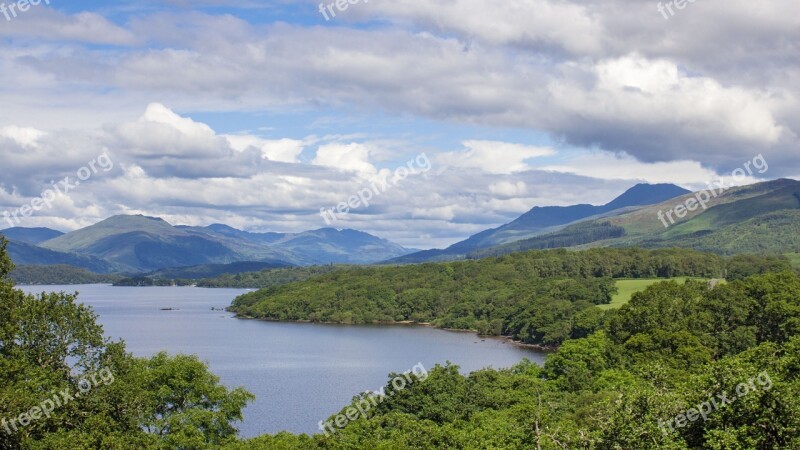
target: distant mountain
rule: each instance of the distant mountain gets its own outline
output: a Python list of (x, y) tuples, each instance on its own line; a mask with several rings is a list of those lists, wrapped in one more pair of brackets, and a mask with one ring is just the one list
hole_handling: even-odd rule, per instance
[(253, 233), (240, 230), (225, 225), (218, 224), (205, 227), (177, 227), (191, 232), (200, 233), (220, 239), (244, 254), (259, 256), (258, 260), (264, 260), (263, 252), (267, 249), (275, 260), (280, 260), (297, 265), (333, 264), (368, 264), (383, 260), (385, 255), (399, 256), (413, 252), (416, 249), (407, 249), (399, 245), (366, 233), (349, 229), (339, 230), (331, 228), (325, 228), (297, 233)]
[(686, 205), (689, 200), (698, 198), (696, 194), (685, 195), (662, 203), (641, 208), (611, 217), (588, 220), (573, 224), (558, 231), (511, 243), (471, 252), (468, 257), (476, 258), (499, 255), (526, 250), (564, 247), (579, 248), (609, 246), (654, 248), (681, 247), (727, 255), (742, 253), (773, 253), (790, 254), (800, 252), (800, 181), (783, 179), (730, 189), (709, 201), (706, 209), (697, 206), (694, 211), (686, 211), (685, 217), (672, 224), (664, 218), (669, 210), (672, 215), (678, 205)]
[(556, 231), (564, 226), (590, 217), (622, 213), (630, 208), (654, 204), (689, 193), (689, 191), (673, 184), (637, 184), (609, 203), (599, 206), (584, 204), (565, 206), (535, 207), (512, 222), (495, 229), (486, 230), (443, 250), (427, 250), (392, 259), (389, 263), (411, 263), (457, 259), (462, 258), (472, 252)]
[(214, 263), (229, 263), (237, 260), (237, 253), (219, 242), (204, 236), (191, 233), (174, 227), (162, 219), (142, 216), (115, 216), (91, 226), (72, 232), (40, 244), (45, 248), (58, 251), (79, 253), (100, 258), (115, 266), (121, 272), (147, 272), (161, 268), (185, 266)]
[(266, 244), (271, 244), (285, 237), (287, 235), (283, 233), (267, 232), (269, 233), (253, 233), (239, 230), (224, 224), (213, 224), (204, 228), (207, 229), (206, 230), (223, 235)]
[(15, 227), (2, 230), (0, 230), (0, 234), (12, 240), (35, 245), (48, 240), (55, 238), (64, 234), (63, 232), (47, 228), (33, 228)]
[(167, 268), (227, 264), (245, 261), (269, 263), (276, 267), (335, 263), (352, 264), (366, 264), (406, 254), (412, 251), (390, 242), (365, 233), (352, 230), (323, 229), (298, 233), (250, 233), (220, 224), (205, 227), (173, 226), (162, 219), (140, 216), (115, 216), (88, 227), (42, 242), (41, 246), (49, 250), (90, 256), (105, 261), (118, 272), (145, 273)]
[(313, 264), (359, 264), (377, 262), (384, 260), (384, 255), (392, 253), (393, 257), (410, 253), (415, 250), (405, 248), (399, 245), (366, 233), (350, 229), (338, 230), (331, 228), (323, 228), (317, 230), (288, 235), (273, 244), (281, 248), (286, 249), (295, 254), (308, 255), (313, 255)]
[(51, 250), (27, 243), (9, 240), (7, 249), (10, 257), (15, 264), (20, 266), (25, 265), (67, 265), (88, 270), (92, 272), (103, 274), (114, 272), (115, 268), (109, 263), (91, 255), (85, 255)]

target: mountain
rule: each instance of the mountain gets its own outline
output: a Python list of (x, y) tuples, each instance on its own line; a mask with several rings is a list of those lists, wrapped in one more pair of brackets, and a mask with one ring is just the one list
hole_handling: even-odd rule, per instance
[(56, 251), (19, 241), (9, 240), (7, 249), (10, 257), (15, 264), (19, 266), (26, 265), (67, 265), (88, 270), (93, 272), (102, 274), (114, 272), (115, 268), (107, 262), (94, 256)]
[(150, 271), (163, 268), (215, 263), (229, 263), (237, 260), (237, 253), (219, 242), (204, 236), (191, 233), (174, 227), (162, 219), (142, 216), (115, 216), (93, 225), (64, 235), (42, 243), (42, 247), (52, 250), (90, 255), (105, 260), (123, 272), (135, 272)]
[(234, 263), (243, 261), (269, 263), (275, 266), (326, 264), (330, 263), (359, 264), (371, 263), (406, 254), (413, 251), (372, 235), (352, 230), (338, 230), (329, 228), (299, 233), (251, 233), (220, 224), (204, 227), (174, 226), (160, 218), (139, 216), (115, 216), (88, 227), (42, 242), (40, 246), (51, 251), (75, 253), (90, 256), (105, 261), (120, 272), (143, 273), (168, 268)]
[(414, 251), (388, 241), (366, 233), (350, 229), (338, 230), (331, 228), (323, 228), (317, 230), (296, 234), (290, 234), (273, 244), (297, 254), (314, 255), (315, 264), (325, 263), (344, 264), (360, 264), (370, 262), (377, 262), (387, 259), (382, 256), (390, 253), (396, 256), (407, 254)]
[(673, 184), (637, 184), (607, 204), (599, 206), (584, 204), (565, 206), (535, 207), (512, 222), (495, 229), (486, 230), (443, 250), (430, 250), (414, 253), (390, 260), (389, 263), (412, 263), (459, 259), (472, 252), (556, 231), (568, 224), (591, 217), (618, 214), (624, 212), (630, 208), (654, 204), (689, 193), (691, 192)]
[(14, 227), (9, 229), (0, 230), (0, 234), (11, 240), (35, 245), (48, 240), (49, 240), (65, 234), (59, 231), (47, 228), (34, 228)]
[[(595, 218), (570, 225), (558, 231), (511, 243), (471, 252), (467, 257), (478, 258), (528, 250), (564, 247), (580, 248), (593, 247), (636, 247), (654, 248), (681, 247), (727, 255), (742, 253), (773, 253), (790, 254), (800, 252), (800, 181), (781, 179), (730, 189), (709, 199), (705, 208), (699, 207), (697, 200), (703, 198), (703, 193), (694, 193), (611, 217)], [(679, 218), (674, 214), (678, 205), (696, 207), (693, 211), (685, 210), (685, 217)], [(676, 221), (673, 225), (669, 220), (670, 216)]]
[(273, 232), (263, 233), (253, 233), (239, 230), (224, 224), (213, 224), (204, 228), (208, 231), (231, 237), (244, 239), (246, 240), (268, 244), (274, 243), (286, 236), (286, 234)]

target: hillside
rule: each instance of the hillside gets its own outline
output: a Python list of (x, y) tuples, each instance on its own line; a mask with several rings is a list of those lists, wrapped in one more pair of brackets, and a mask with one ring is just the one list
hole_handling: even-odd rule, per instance
[[(401, 246), (363, 232), (328, 228), (298, 233), (250, 233), (219, 224), (203, 227), (173, 226), (162, 219), (142, 216), (114, 216), (91, 226), (42, 242), (41, 247), (50, 251), (74, 253), (104, 261), (117, 272), (144, 273), (167, 268), (228, 264), (247, 261), (269, 263), (272, 267), (337, 263), (348, 264), (367, 264), (406, 254), (412, 251)], [(46, 257), (35, 262), (39, 264), (50, 264)]]
[(36, 245), (47, 240), (53, 239), (64, 234), (65, 233), (48, 228), (34, 228), (14, 227), (0, 230), (0, 235), (4, 236), (10, 240), (14, 240), (19, 242)]
[(631, 208), (659, 203), (689, 193), (689, 191), (671, 184), (637, 184), (607, 204), (599, 206), (586, 204), (567, 206), (535, 207), (512, 222), (495, 229), (486, 230), (443, 250), (428, 250), (407, 255), (388, 261), (390, 263), (413, 263), (429, 261), (441, 261), (459, 259), (472, 252), (556, 231), (568, 224), (595, 216), (606, 216), (620, 214)]
[(101, 284), (110, 284), (118, 281), (121, 277), (120, 275), (106, 274), (97, 274), (84, 269), (66, 265), (36, 266), (25, 265), (23, 266), (18, 266), (8, 275), (17, 285), (56, 285)]
[(51, 250), (27, 243), (10, 240), (7, 247), (8, 254), (12, 260), (17, 265), (67, 265), (88, 270), (95, 273), (110, 273), (116, 271), (115, 267), (107, 262), (95, 256), (75, 253), (63, 252)]
[(469, 253), (469, 258), (479, 258), (526, 250), (559, 247), (629, 247), (658, 248), (681, 247), (727, 255), (742, 253), (764, 253), (781, 254), (800, 252), (800, 181), (783, 179), (731, 189), (708, 202), (707, 209), (698, 208), (694, 211), (688, 211), (685, 217), (667, 229), (659, 217), (659, 211), (663, 216), (669, 211), (693, 198), (696, 194), (691, 194), (608, 218), (590, 220), (571, 225), (562, 230), (513, 243)]
[(326, 274), (338, 270), (344, 269), (352, 266), (343, 266), (326, 265), (322, 266), (311, 266), (273, 269), (268, 269), (257, 272), (246, 272), (234, 274), (226, 274), (213, 278), (205, 278), (197, 282), (197, 287), (216, 288), (253, 288), (258, 289), (274, 287), (295, 282), (304, 281), (316, 276)]
[(592, 306), (610, 303), (614, 288), (613, 278), (646, 278), (683, 276), (713, 278), (725, 273), (726, 261), (714, 255), (685, 250), (598, 249), (581, 252), (569, 252), (562, 250), (531, 252), (481, 260), (413, 265), (345, 268), (300, 282), (264, 289), (238, 297), (230, 308), (241, 316), (277, 320), (293, 320), (355, 324), (406, 322), (431, 323), (438, 327), (475, 330), (483, 334), (505, 335), (530, 344), (556, 345), (568, 338), (581, 336), (602, 314)]
[(163, 269), (143, 275), (152, 278), (176, 278), (191, 279), (212, 278), (224, 275), (234, 275), (242, 273), (253, 272), (283, 268), (288, 267), (287, 263), (277, 262), (261, 262), (244, 261), (227, 264), (210, 264), (194, 266)]

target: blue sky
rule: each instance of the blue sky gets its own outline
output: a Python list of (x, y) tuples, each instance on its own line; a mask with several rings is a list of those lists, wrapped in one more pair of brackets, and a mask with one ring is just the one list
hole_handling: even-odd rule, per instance
[(432, 170), (405, 180), (368, 207), (355, 210), (335, 226), (363, 230), (414, 248), (440, 247), (511, 220), (535, 206), (607, 202), (637, 182), (669, 182), (696, 189), (763, 153), (771, 168), (758, 178), (796, 177), (800, 172), (796, 151), (800, 132), (798, 3), (793, 0), (731, 1), (724, 10), (700, 1), (665, 20), (652, 2), (621, 0), (409, 0), (357, 2), (328, 22), (318, 11), (319, 1), (50, 1), (6, 21), (0, 15), (0, 103), (0, 163), (6, 170), (0, 179), (0, 210), (14, 210), (36, 198), (51, 179), (70, 174), (103, 153), (115, 160), (114, 170), (97, 176), (22, 225), (72, 230), (117, 214), (139, 213), (163, 217), (174, 224), (204, 225), (221, 222), (252, 231), (298, 231), (326, 226), (318, 211), (342, 201), (424, 152), (432, 160)]

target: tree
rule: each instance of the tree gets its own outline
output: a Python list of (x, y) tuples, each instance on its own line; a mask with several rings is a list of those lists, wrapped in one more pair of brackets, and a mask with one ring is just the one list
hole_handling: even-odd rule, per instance
[(236, 430), (231, 423), (242, 419), (242, 408), (254, 397), (240, 388), (228, 391), (197, 357), (157, 355), (151, 358), (136, 358), (126, 352), (123, 343), (107, 341), (92, 309), (77, 302), (77, 294), (56, 293), (26, 294), (15, 288), (7, 276), (13, 266), (1, 242), (0, 247), (0, 417), (5, 419), (0, 426), (0, 449), (127, 448), (158, 449), (164, 448), (201, 449), (236, 441)]

